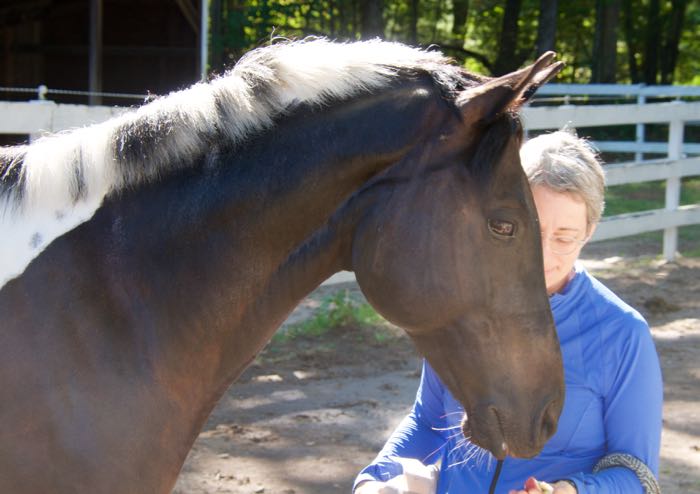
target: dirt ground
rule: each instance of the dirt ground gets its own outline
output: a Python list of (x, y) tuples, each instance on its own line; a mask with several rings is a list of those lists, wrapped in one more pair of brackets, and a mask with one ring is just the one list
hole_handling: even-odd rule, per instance
[[(239, 494), (316, 494), (349, 493), (356, 473), (372, 459), (396, 424), (411, 407), (418, 383), (419, 359), (408, 339), (398, 331), (394, 337), (377, 339), (371, 330), (335, 331), (314, 340), (300, 340), (269, 348), (223, 397), (206, 424), (184, 466), (174, 494), (232, 493)], [(625, 300), (643, 313), (651, 325), (664, 373), (665, 395), (660, 481), (664, 494), (700, 493), (700, 259), (682, 259), (672, 263), (664, 263), (651, 256), (659, 251), (656, 246), (608, 243), (589, 246), (582, 256), (587, 267)], [(323, 298), (338, 289), (350, 289), (355, 296), (362, 297), (354, 283), (322, 286), (306, 299), (289, 319), (295, 321), (309, 316)]]

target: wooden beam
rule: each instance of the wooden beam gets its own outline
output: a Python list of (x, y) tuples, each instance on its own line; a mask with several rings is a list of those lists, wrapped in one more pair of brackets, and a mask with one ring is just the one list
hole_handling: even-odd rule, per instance
[[(103, 51), (103, 0), (90, 0), (90, 28), (89, 59), (89, 92), (102, 92), (102, 73)], [(101, 95), (89, 95), (89, 105), (100, 105), (102, 101)]]
[(179, 7), (183, 15), (192, 28), (194, 33), (198, 35), (200, 31), (199, 26), (198, 16), (198, 12), (197, 8), (193, 6), (190, 0), (174, 0)]

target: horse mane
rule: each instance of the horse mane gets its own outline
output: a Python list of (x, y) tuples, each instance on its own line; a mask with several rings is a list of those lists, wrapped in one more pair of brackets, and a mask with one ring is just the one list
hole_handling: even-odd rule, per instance
[(414, 77), (419, 74), (428, 74), (446, 95), (477, 83), (480, 78), (463, 70), (439, 53), (378, 40), (350, 43), (334, 43), (324, 39), (308, 39), (299, 41), (283, 41), (249, 52), (229, 71), (207, 83), (198, 83), (188, 89), (172, 93), (103, 123), (42, 138), (27, 146), (0, 149), (0, 207), (15, 209), (37, 208), (63, 211), (81, 201), (98, 197), (100, 202), (107, 194), (164, 176), (177, 169), (191, 166), (214, 148), (241, 144), (252, 135), (272, 126), (277, 118), (303, 104), (322, 106), (386, 87), (399, 77)]

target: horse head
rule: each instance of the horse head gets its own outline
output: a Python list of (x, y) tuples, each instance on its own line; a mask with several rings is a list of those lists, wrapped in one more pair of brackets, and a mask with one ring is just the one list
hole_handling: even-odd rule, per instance
[(435, 131), (429, 140), (417, 144), (408, 156), (379, 176), (366, 189), (366, 195), (374, 195), (373, 206), (358, 225), (353, 238), (351, 266), (368, 301), (390, 321), (404, 328), (452, 393), (463, 405), (467, 415), (462, 428), (472, 441), (502, 459), (507, 454), (520, 457), (534, 456), (555, 431), (565, 396), (561, 355), (545, 287), (539, 225), (528, 182), (518, 159), (522, 133), (515, 112), (537, 88), (560, 70), (561, 63), (550, 64), (553, 54), (549, 53), (527, 68), (467, 89), (455, 98), (455, 119)]

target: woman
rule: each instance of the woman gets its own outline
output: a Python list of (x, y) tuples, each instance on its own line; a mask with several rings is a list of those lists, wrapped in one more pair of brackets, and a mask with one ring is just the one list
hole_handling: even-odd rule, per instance
[[(496, 463), (490, 455), (463, 438), (459, 427), (463, 411), (426, 362), (413, 410), (402, 422), (374, 461), (361, 472), (355, 482), (355, 494), (379, 494), (409, 492), (405, 484), (427, 485), (425, 492), (460, 494), (487, 493), (495, 481), (495, 492), (526, 494), (544, 492), (535, 479), (552, 484), (555, 494), (614, 493), (625, 494), (654, 492), (659, 463), (662, 401), (662, 382), (658, 358), (647, 324), (641, 316), (593, 277), (577, 261), (581, 249), (591, 237), (602, 214), (604, 203), (604, 177), (600, 162), (587, 142), (566, 131), (560, 131), (530, 139), (521, 149), (521, 159), (531, 185), (541, 227), (545, 280), (563, 355), (566, 390), (565, 402), (557, 431), (537, 457), (530, 459), (505, 458), (496, 479)], [(408, 463), (406, 459), (415, 459), (432, 467), (426, 468), (416, 462)], [(432, 471), (436, 472), (437, 484), (428, 480)]]

